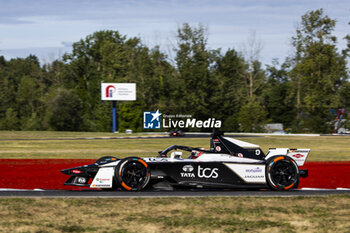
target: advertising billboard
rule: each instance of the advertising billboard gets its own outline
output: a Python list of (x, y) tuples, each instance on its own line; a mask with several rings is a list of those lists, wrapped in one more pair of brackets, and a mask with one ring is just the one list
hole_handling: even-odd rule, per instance
[(122, 101), (135, 101), (136, 99), (136, 83), (101, 83), (101, 100)]

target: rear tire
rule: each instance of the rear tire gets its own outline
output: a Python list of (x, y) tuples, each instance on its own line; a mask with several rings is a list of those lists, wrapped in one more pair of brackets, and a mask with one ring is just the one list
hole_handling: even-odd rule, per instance
[(116, 181), (124, 190), (131, 191), (139, 191), (146, 187), (149, 182), (150, 178), (150, 170), (148, 164), (143, 160), (139, 158), (135, 157), (130, 157), (121, 160), (118, 164), (115, 169), (115, 175)]
[(266, 181), (269, 187), (274, 190), (289, 190), (293, 188), (297, 188), (299, 183), (299, 171), (298, 166), (294, 160), (289, 157), (285, 156), (276, 156), (269, 158), (266, 164), (266, 172), (265, 170)]

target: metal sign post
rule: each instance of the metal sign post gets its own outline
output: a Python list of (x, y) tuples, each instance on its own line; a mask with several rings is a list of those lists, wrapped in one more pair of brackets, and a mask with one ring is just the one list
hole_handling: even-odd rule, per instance
[(101, 83), (101, 100), (105, 100), (112, 101), (112, 132), (115, 133), (117, 132), (117, 113), (116, 106), (117, 101), (135, 101), (136, 99), (136, 83)]
[(112, 101), (113, 106), (112, 109), (112, 132), (115, 133), (117, 132), (117, 123), (116, 108), (116, 101)]

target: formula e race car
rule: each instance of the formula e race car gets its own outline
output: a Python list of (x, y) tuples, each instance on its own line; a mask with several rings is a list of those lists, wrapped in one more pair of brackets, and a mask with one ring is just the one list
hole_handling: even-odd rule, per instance
[(183, 131), (176, 129), (178, 130), (174, 130), (169, 133), (169, 136), (172, 137), (181, 137), (185, 136), (185, 133)]
[[(158, 156), (147, 158), (131, 157), (120, 159), (109, 156), (100, 158), (93, 164), (62, 170), (61, 172), (70, 176), (64, 185), (86, 186), (91, 188), (106, 189), (121, 189), (129, 191), (137, 191), (145, 189), (172, 190), (176, 188), (201, 188), (250, 189), (269, 188), (273, 190), (288, 190), (298, 188), (299, 178), (308, 176), (308, 171), (298, 168), (304, 164), (311, 149), (270, 148), (266, 154), (256, 145), (225, 136), (221, 133), (213, 133), (210, 142), (210, 150), (185, 146), (173, 145), (159, 152)], [(183, 152), (189, 154), (188, 158), (183, 158)]]

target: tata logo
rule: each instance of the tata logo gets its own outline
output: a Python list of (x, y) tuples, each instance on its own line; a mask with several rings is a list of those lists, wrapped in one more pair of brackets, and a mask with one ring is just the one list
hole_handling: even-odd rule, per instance
[(194, 173), (180, 173), (181, 177), (191, 178), (195, 178), (195, 177)]
[(191, 172), (194, 170), (194, 169), (192, 165), (186, 165), (182, 167), (182, 170), (185, 171), (180, 173), (181, 177), (194, 178), (195, 176), (195, 174)]
[(194, 169), (192, 165), (186, 165), (182, 168), (184, 172), (192, 172)]
[(218, 178), (218, 173), (219, 169), (217, 168), (204, 168), (200, 167), (200, 164), (198, 167), (198, 177), (201, 178), (214, 178), (214, 179)]
[(161, 114), (158, 109), (156, 112), (143, 112), (143, 128), (146, 129), (160, 129), (161, 127)]

